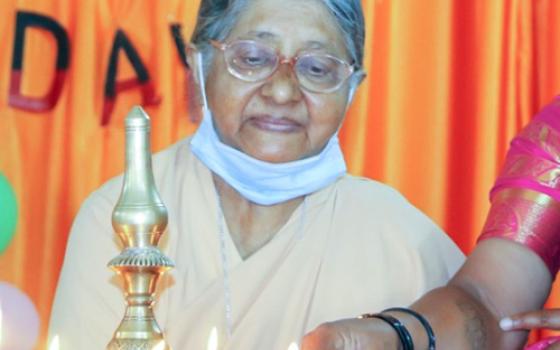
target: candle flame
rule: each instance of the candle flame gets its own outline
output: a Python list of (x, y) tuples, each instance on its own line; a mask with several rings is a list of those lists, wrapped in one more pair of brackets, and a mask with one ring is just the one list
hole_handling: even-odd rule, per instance
[(154, 349), (155, 350), (165, 350), (165, 347), (166, 345), (164, 340), (161, 340), (156, 346)]
[(299, 350), (299, 346), (296, 344), (298, 343), (292, 342), (288, 348), (288, 350)]
[(218, 348), (218, 335), (217, 328), (215, 327), (211, 329), (210, 336), (209, 335), (207, 350), (217, 350)]
[(59, 350), (60, 346), (59, 342), (59, 336), (57, 335), (55, 335), (51, 341), (49, 348), (49, 350)]

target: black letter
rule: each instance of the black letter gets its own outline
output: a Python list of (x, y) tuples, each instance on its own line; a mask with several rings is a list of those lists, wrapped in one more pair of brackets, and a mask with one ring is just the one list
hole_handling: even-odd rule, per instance
[[(16, 19), (16, 27), (14, 43), (14, 54), (12, 62), (12, 69), (10, 83), (8, 102), (10, 106), (33, 112), (43, 112), (52, 109), (56, 104), (61, 92), (66, 75), (66, 70), (69, 64), (69, 41), (67, 33), (59, 23), (48, 17), (30, 12), (18, 11)], [(20, 89), (22, 74), (22, 68), (23, 54), (25, 39), (25, 29), (28, 27), (38, 27), (49, 31), (54, 35), (57, 45), (57, 49), (56, 72), (49, 91), (44, 96), (37, 98), (22, 95)]]
[[(105, 84), (105, 99), (103, 109), (101, 125), (108, 125), (116, 98), (118, 92), (126, 90), (140, 86), (142, 90), (143, 106), (159, 104), (161, 99), (156, 95), (147, 70), (136, 50), (124, 32), (119, 29), (116, 33), (111, 53)], [(123, 49), (138, 77), (125, 80), (120, 82), (116, 82), (116, 78), (118, 67), (118, 56), (120, 49)]]
[(185, 42), (182, 33), (182, 28), (181, 24), (172, 24), (170, 27), (172, 35), (173, 38), (181, 60), (181, 62), (185, 67), (185, 68), (189, 69), (188, 63), (187, 60)]

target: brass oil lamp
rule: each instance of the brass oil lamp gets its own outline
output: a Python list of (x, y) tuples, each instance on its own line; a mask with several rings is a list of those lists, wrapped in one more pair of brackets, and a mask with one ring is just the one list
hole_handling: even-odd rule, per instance
[(125, 119), (126, 139), (126, 163), (122, 191), (112, 215), (112, 224), (124, 247), (121, 253), (109, 262), (108, 266), (121, 276), (124, 282), (124, 293), (127, 305), (124, 317), (107, 347), (107, 350), (170, 350), (162, 332), (154, 317), (153, 306), (155, 302), (155, 292), (159, 277), (174, 266), (173, 262), (158, 249), (158, 243), (167, 226), (168, 218), (167, 210), (162, 201), (155, 186), (152, 169), (150, 143), (150, 119), (141, 107), (135, 106)]

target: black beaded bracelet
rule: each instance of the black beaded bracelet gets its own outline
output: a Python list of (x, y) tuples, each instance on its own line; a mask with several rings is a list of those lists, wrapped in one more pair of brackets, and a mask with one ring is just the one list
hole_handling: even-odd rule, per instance
[(431, 326), (427, 320), (422, 315), (418, 313), (413, 310), (407, 308), (393, 307), (395, 308), (390, 308), (383, 311), (384, 312), (399, 312), (406, 313), (414, 317), (421, 323), (425, 330), (427, 334), (428, 338), (428, 350), (436, 350), (436, 337), (434, 332)]
[(396, 318), (392, 316), (379, 313), (374, 314), (364, 314), (359, 317), (365, 319), (370, 318), (374, 318), (381, 319), (392, 327), (396, 332), (399, 338), (403, 350), (414, 350), (414, 346), (411, 335), (402, 322), (401, 322)]

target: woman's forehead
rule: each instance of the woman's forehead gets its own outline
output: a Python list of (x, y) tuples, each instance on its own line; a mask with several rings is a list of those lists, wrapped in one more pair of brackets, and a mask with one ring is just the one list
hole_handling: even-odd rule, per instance
[(327, 49), (345, 53), (342, 35), (336, 21), (321, 0), (255, 0), (248, 3), (247, 8), (244, 10), (230, 34), (229, 39), (242, 38), (254, 38), (273, 43), (280, 47), (287, 46), (286, 50), (299, 50), (303, 48), (320, 49)]
[[(326, 39), (324, 35), (319, 33), (316, 35), (298, 36), (295, 41), (297, 42), (298, 49), (320, 50), (331, 51), (335, 48), (331, 40)], [(286, 39), (286, 35), (273, 32), (264, 29), (262, 30), (251, 30), (246, 33), (239, 36), (240, 39), (255, 39), (272, 44), (278, 47), (284, 47), (283, 39)]]

